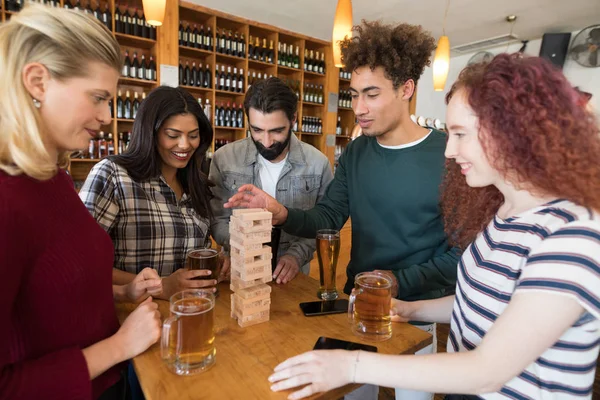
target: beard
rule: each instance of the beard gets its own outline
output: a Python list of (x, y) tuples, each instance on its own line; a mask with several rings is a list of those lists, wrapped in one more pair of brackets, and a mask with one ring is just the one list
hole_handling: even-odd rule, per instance
[(291, 140), (292, 130), (290, 129), (288, 136), (284, 142), (274, 142), (271, 146), (267, 148), (261, 143), (257, 141), (252, 138), (252, 140), (256, 147), (259, 154), (268, 161), (272, 161), (279, 157), (288, 146)]

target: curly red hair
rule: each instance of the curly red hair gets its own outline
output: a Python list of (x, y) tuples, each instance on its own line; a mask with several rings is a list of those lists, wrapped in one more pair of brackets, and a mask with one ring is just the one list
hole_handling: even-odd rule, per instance
[[(600, 211), (600, 130), (595, 118), (578, 104), (579, 97), (562, 73), (545, 60), (535, 57), (501, 54), (488, 63), (469, 66), (464, 69), (446, 97), (447, 104), (457, 91), (463, 91), (471, 108), (479, 118), (480, 138), (484, 150), (492, 166), (505, 176), (510, 176), (511, 182), (520, 188), (529, 190), (538, 195), (549, 195), (567, 199), (584, 206)], [(452, 160), (447, 160), (447, 173), (444, 180), (441, 203), (446, 231), (451, 242), (463, 248), (473, 241), (491, 220), (505, 199), (494, 186), (473, 189), (467, 185), (458, 165)]]

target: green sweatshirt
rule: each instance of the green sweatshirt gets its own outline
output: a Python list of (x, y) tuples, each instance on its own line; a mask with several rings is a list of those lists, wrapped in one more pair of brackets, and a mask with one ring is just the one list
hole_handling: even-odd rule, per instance
[(341, 229), (350, 216), (352, 220), (352, 236), (351, 259), (347, 269), (347, 281), (343, 292), (349, 293), (353, 287), (355, 275), (363, 271), (382, 270), (392, 270), (398, 279), (399, 287), (398, 299), (416, 300), (442, 297), (455, 286), (459, 253), (458, 249), (449, 247), (444, 231), (439, 203), (441, 181), (445, 171), (444, 163), (445, 135), (434, 129), (425, 140), (415, 145), (399, 149), (390, 149), (380, 146), (375, 138), (362, 135), (349, 144), (340, 158), (334, 178), (320, 202), (310, 210), (289, 209), (287, 221), (282, 225), (283, 230), (293, 235), (304, 237), (315, 237), (318, 229)]

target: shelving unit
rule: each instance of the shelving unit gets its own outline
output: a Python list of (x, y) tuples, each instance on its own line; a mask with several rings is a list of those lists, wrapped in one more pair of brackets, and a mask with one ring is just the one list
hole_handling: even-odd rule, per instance
[[(128, 51), (131, 58), (136, 51), (139, 60), (143, 54), (148, 61), (151, 55), (156, 63), (157, 82), (128, 77), (120, 77), (118, 87), (124, 95), (129, 89), (133, 101), (133, 93), (147, 93), (158, 86), (160, 79), (160, 64), (179, 66), (180, 61), (199, 64), (208, 65), (212, 82), (209, 88), (187, 85), (183, 87), (204, 104), (208, 98), (212, 111), (209, 118), (213, 124), (215, 133), (212, 149), (217, 138), (232, 141), (245, 138), (247, 134), (246, 121), (243, 128), (216, 127), (214, 123), (216, 105), (229, 102), (241, 106), (248, 86), (248, 75), (253, 71), (266, 75), (277, 76), (287, 81), (299, 95), (298, 108), (298, 130), (296, 134), (299, 139), (314, 146), (324, 153), (333, 165), (334, 146), (326, 146), (326, 135), (334, 135), (338, 113), (329, 111), (329, 93), (337, 93), (339, 86), (339, 70), (333, 66), (330, 42), (317, 39), (269, 25), (251, 21), (185, 1), (167, 0), (165, 19), (162, 26), (156, 30), (156, 40), (127, 34), (116, 31), (115, 11), (118, 7), (121, 14), (130, 10), (140, 14), (143, 9), (141, 0), (128, 0), (127, 5), (117, 0), (81, 0), (82, 7), (99, 5), (100, 9), (107, 7), (110, 13), (112, 31), (124, 52)], [(243, 92), (237, 93), (215, 89), (215, 65), (231, 66), (243, 71)], [(189, 23), (192, 29), (202, 27), (207, 37), (209, 28), (212, 48), (192, 47), (179, 43), (179, 28), (181, 22), (186, 29)], [(219, 53), (216, 46), (217, 31), (220, 35), (223, 31), (238, 35), (239, 41), (243, 34), (244, 57)], [(112, 99), (113, 118), (110, 124), (102, 128), (106, 134), (113, 133), (115, 152), (118, 148), (119, 132), (131, 132), (133, 119), (117, 118), (117, 97)], [(304, 50), (325, 54), (325, 74), (304, 70)], [(268, 49), (273, 42), (272, 63), (254, 59), (249, 52), (249, 36), (253, 36), (253, 48), (257, 38), (261, 46), (266, 42)], [(79, 159), (74, 159), (70, 169), (74, 180), (84, 180), (97, 159)], [(298, 69), (279, 64), (279, 43), (293, 46), (292, 56), (298, 55)], [(302, 101), (306, 85), (323, 86), (323, 103)], [(322, 134), (302, 132), (302, 118), (306, 116), (320, 118), (322, 122)], [(4, 0), (2, 0), (1, 20), (6, 21), (15, 13), (4, 9)], [(63, 8), (65, 0), (58, 0), (58, 5)]]

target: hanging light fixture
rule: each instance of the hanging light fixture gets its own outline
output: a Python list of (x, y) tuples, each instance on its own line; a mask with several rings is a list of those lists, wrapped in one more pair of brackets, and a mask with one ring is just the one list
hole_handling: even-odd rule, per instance
[(449, 0), (447, 0), (447, 4), (443, 24), (443, 35), (439, 38), (434, 58), (433, 67), (433, 82), (435, 91), (443, 91), (445, 86), (449, 70), (450, 56), (450, 43), (445, 31), (447, 15), (449, 6)]
[(166, 0), (142, 0), (143, 6), (144, 15), (149, 25), (156, 26), (162, 26), (165, 14), (166, 4)]
[(332, 40), (333, 54), (335, 67), (342, 68), (343, 66), (341, 59), (341, 50), (338, 42), (342, 40), (347, 36), (352, 37), (352, 31), (353, 22), (352, 13), (352, 7), (351, 0), (338, 0), (334, 21)]

